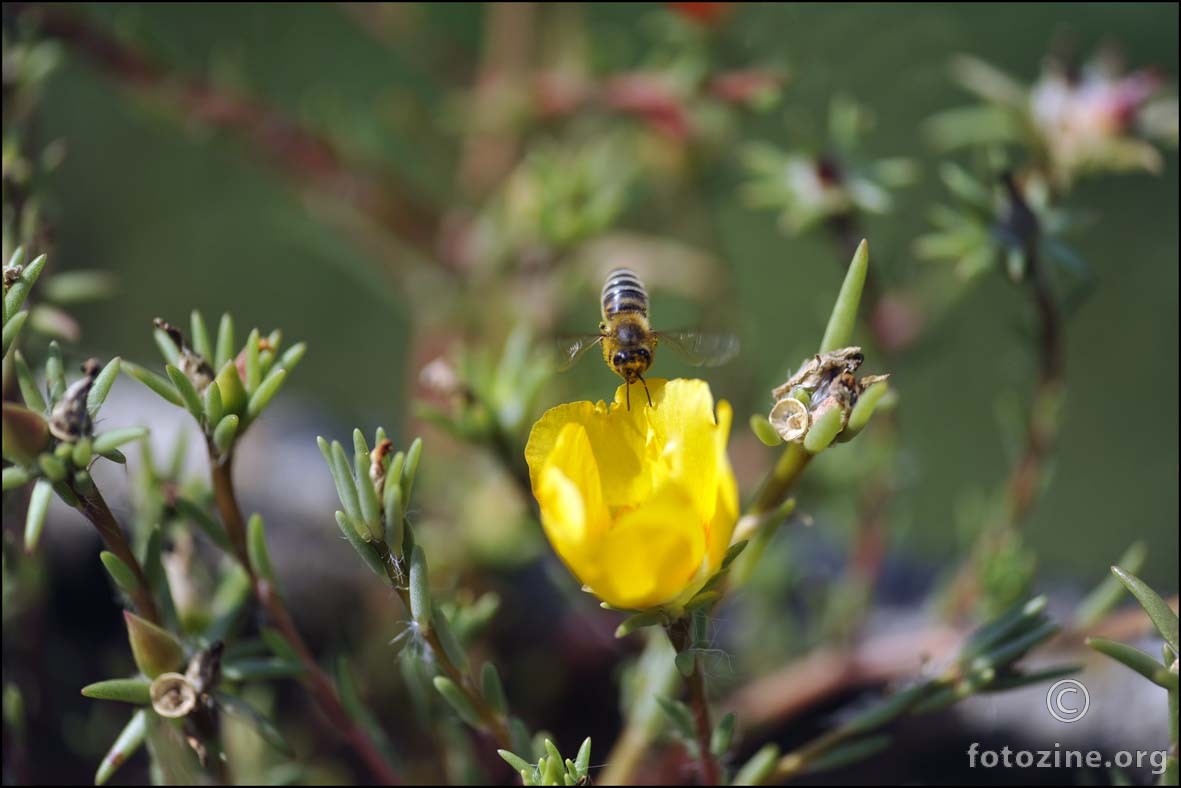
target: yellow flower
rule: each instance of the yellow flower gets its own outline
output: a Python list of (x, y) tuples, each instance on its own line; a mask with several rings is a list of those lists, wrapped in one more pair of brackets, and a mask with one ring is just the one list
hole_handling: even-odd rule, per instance
[(648, 380), (653, 406), (624, 408), (625, 388), (620, 385), (613, 404), (582, 402), (566, 404), (547, 411), (533, 427), (525, 450), (533, 491), (540, 506), (542, 524), (550, 543), (571, 571), (600, 599), (619, 608), (640, 609), (684, 602), (718, 570), (728, 547), (738, 514), (737, 486), (726, 452), (732, 412), (727, 402), (719, 402), (715, 420), (713, 395), (704, 380)]

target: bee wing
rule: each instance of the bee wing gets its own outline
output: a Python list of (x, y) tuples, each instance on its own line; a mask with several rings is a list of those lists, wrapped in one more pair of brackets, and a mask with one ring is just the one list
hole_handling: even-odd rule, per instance
[(558, 368), (560, 372), (569, 368), (590, 349), (599, 345), (603, 338), (600, 334), (589, 334), (583, 335), (562, 337), (555, 340), (558, 359)]
[(740, 342), (735, 335), (727, 333), (714, 333), (691, 331), (656, 332), (662, 344), (669, 344), (693, 366), (718, 366), (726, 363), (736, 356), (740, 348)]

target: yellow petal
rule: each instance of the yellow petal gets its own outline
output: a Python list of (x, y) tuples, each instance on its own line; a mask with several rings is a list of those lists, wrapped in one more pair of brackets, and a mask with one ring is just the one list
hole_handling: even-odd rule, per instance
[(598, 468), (585, 429), (575, 421), (563, 427), (542, 469), (535, 492), (541, 510), (543, 527), (554, 548), (572, 570), (579, 575), (586, 562), (584, 555), (609, 528), (609, 516), (602, 497)]
[(653, 405), (639, 399), (626, 409), (626, 386), (619, 386), (613, 404), (581, 402), (552, 408), (534, 426), (525, 451), (532, 485), (540, 507), (543, 527), (556, 552), (575, 575), (601, 598), (614, 606), (636, 609), (678, 602), (717, 570), (731, 539), (738, 513), (737, 485), (725, 451), (733, 414), (727, 402), (719, 402), (715, 418), (713, 396), (704, 380), (648, 381)]
[(707, 537), (707, 558), (709, 569), (714, 572), (719, 568), (731, 541), (739, 512), (738, 487), (727, 454), (727, 446), (732, 420), (732, 410), (728, 402), (723, 400), (718, 403), (717, 410), (718, 429), (715, 438), (715, 449), (718, 466), (718, 482), (716, 490), (716, 505), (709, 526)]
[(619, 518), (614, 527), (604, 538), (598, 548), (599, 567), (583, 580), (598, 597), (615, 606), (630, 609), (654, 607), (675, 599), (697, 575), (705, 551), (704, 524), (696, 520), (691, 502), (679, 486), (667, 485), (645, 504)]
[(714, 416), (714, 402), (708, 384), (700, 380), (675, 379), (662, 388), (662, 396), (656, 407), (648, 410), (648, 417), (653, 440), (660, 446), (663, 459), (668, 465), (671, 476), (683, 482), (690, 491), (694, 506), (703, 521), (707, 522), (713, 517), (719, 473), (717, 444), (719, 431)]
[(633, 507), (650, 497), (655, 488), (667, 473), (667, 467), (649, 455), (647, 436), (647, 418), (638, 414), (638, 407), (628, 411), (624, 408), (581, 402), (551, 408), (534, 426), (526, 447), (526, 457), (535, 491), (539, 473), (546, 463), (560, 432), (567, 424), (576, 423), (583, 426), (599, 469), (602, 492), (607, 505), (613, 509)]

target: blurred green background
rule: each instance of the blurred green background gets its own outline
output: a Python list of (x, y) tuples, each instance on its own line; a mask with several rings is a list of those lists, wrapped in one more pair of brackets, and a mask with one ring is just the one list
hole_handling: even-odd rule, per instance
[[(150, 319), (158, 314), (182, 322), (191, 308), (236, 314), (240, 325), (282, 326), (287, 337), (308, 339), (312, 349), (285, 395), (319, 407), (336, 423), (406, 425), (408, 380), (418, 373), (406, 355), (408, 315), (403, 297), (354, 240), (309, 215), (296, 191), (232, 137), (190, 122), (114, 83), (85, 60), (70, 58), (46, 87), (39, 131), (46, 139), (65, 138), (69, 155), (48, 184), (59, 269), (98, 268), (116, 273), (121, 286), (114, 298), (79, 310), (87, 352), (151, 359)], [(1067, 416), (1050, 486), (1027, 530), (1047, 575), (1090, 585), (1135, 537), (1147, 539), (1153, 551), (1144, 576), (1164, 592), (1177, 589), (1178, 511), (1178, 169), (1171, 151), (1163, 175), (1102, 176), (1082, 183), (1071, 199), (1095, 220), (1069, 238), (1098, 274), (1098, 288), (1067, 323)], [(1105, 39), (1120, 43), (1132, 68), (1154, 65), (1176, 79), (1178, 14), (1176, 4), (848, 5), (745, 5), (718, 31), (720, 56), (730, 64), (785, 63), (792, 73), (779, 109), (743, 118), (740, 138), (790, 146), (801, 122), (819, 126), (834, 92), (850, 94), (875, 110), (877, 126), (866, 142), (867, 157), (906, 155), (923, 166), (919, 185), (899, 193), (896, 211), (867, 224), (873, 257), (887, 284), (925, 276), (923, 264), (912, 260), (910, 242), (928, 228), (927, 211), (945, 195), (935, 176), (937, 158), (918, 132), (924, 117), (969, 100), (947, 77), (953, 53), (975, 53), (1028, 82), (1051, 43), (1068, 33), (1083, 54)], [(430, 47), (412, 51), (365, 32), (356, 16), (341, 6), (301, 5), (282, 8), (230, 5), (93, 6), (86, 13), (177, 70), (241, 91), (331, 135), (350, 156), (391, 166), (411, 192), (431, 202), (454, 180), (455, 98), (472, 74), (484, 15), (479, 5), (416, 6), (404, 12)], [(894, 545), (938, 566), (965, 544), (955, 514), (970, 492), (991, 490), (1003, 480), (1012, 448), (999, 424), (1026, 398), (1034, 373), (1025, 300), (1002, 277), (987, 277), (934, 333), (891, 368), (902, 399), (907, 483), (895, 507)], [(730, 315), (745, 344), (742, 364), (709, 374), (716, 390), (735, 399), (740, 430), (748, 414), (767, 407), (764, 392), (815, 345), (840, 278), (839, 256), (824, 236), (785, 237), (771, 213), (747, 209), (739, 199), (737, 158), (724, 150), (710, 177), (695, 182), (700, 217), (662, 216), (658, 206), (623, 218), (623, 227), (659, 221), (663, 234), (692, 243), (711, 241), (737, 286)], [(646, 4), (596, 4), (583, 9), (598, 66), (624, 68), (644, 57)], [(574, 378), (581, 396), (608, 398), (616, 381), (592, 362)], [(691, 320), (695, 307), (655, 291), (656, 313)], [(585, 320), (594, 329), (594, 289), (587, 287)], [(424, 120), (438, 137), (405, 131)], [(683, 371), (672, 359), (661, 359), (666, 375)]]

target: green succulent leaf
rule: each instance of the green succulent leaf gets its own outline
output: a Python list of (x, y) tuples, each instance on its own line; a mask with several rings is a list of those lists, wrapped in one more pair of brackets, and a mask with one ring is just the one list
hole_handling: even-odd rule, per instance
[(466, 673), (470, 664), (466, 653), (455, 636), (449, 620), (439, 607), (435, 604), (430, 621), (430, 625), (436, 635), (448, 661), (462, 673)]
[(265, 741), (281, 753), (290, 756), (295, 754), (275, 724), (243, 699), (223, 690), (216, 690), (213, 694), (218, 707), (229, 715), (241, 720), (256, 731)]
[(259, 355), (260, 333), (256, 327), (249, 333), (244, 351), (245, 359), (245, 386), (248, 393), (253, 394), (258, 388), (262, 379), (261, 365)]
[(360, 537), (355, 527), (346, 513), (338, 510), (335, 515), (338, 526), (346, 538), (371, 570), (380, 577), (385, 578), (387, 573), (380, 557), (376, 554), (372, 546)]
[(146, 427), (129, 427), (107, 432), (95, 437), (93, 445), (95, 453), (104, 454), (128, 443), (142, 439), (149, 433)]
[[(39, 256), (23, 268), (21, 274), (7, 288), (4, 293), (4, 316), (7, 321), (18, 312), (24, 304), (29, 292), (44, 268), (47, 260), (45, 254)], [(23, 250), (17, 250), (10, 260), (8, 268), (13, 268), (21, 264), (23, 257)]]
[(221, 396), (221, 390), (219, 386), (215, 384), (210, 384), (205, 389), (203, 397), (204, 401), (204, 412), (207, 423), (213, 425), (219, 425), (226, 414)]
[(752, 431), (761, 443), (769, 447), (774, 447), (782, 444), (783, 440), (769, 421), (765, 414), (752, 414), (750, 418), (750, 426)]
[(823, 354), (845, 347), (851, 344), (862, 292), (867, 275), (869, 262), (867, 241), (863, 239), (858, 246), (848, 268), (845, 278), (830, 316), (819, 351)]
[(275, 580), (273, 569), (265, 541), (265, 529), (262, 517), (258, 513), (251, 515), (247, 527), (247, 546), (251, 566), (258, 575), (273, 584)]
[(205, 509), (187, 498), (177, 497), (175, 507), (178, 514), (194, 524), (215, 544), (227, 552), (233, 552), (229, 539), (220, 523), (207, 513)]
[(192, 382), (180, 369), (170, 363), (166, 365), (165, 369), (168, 376), (186, 408), (200, 424), (204, 423), (204, 415), (203, 402), (201, 396)]
[(752, 756), (738, 771), (731, 782), (732, 786), (754, 786), (763, 784), (770, 776), (775, 769), (780, 753), (778, 746), (774, 744), (767, 744)]
[(185, 402), (172, 383), (165, 378), (149, 370), (131, 362), (123, 361), (120, 368), (146, 386), (156, 394), (175, 406), (184, 406)]
[(263, 379), (256, 389), (250, 396), (247, 407), (247, 417), (252, 420), (256, 418), (270, 402), (285, 382), (287, 371), (281, 368), (275, 368)]
[(33, 373), (24, 357), (19, 350), (13, 353), (14, 367), (23, 401), (28, 408), (38, 413), (46, 413), (48, 409), (47, 403), (42, 395)]
[(26, 468), (14, 465), (3, 469), (3, 479), (2, 490), (7, 491), (21, 487), (30, 481), (33, 477), (32, 473)]
[(486, 662), (481, 671), (481, 685), (483, 697), (491, 708), (499, 714), (506, 714), (508, 710), (508, 703), (498, 671), (492, 662)]
[(212, 353), (213, 349), (205, 320), (200, 311), (192, 310), (190, 317), (190, 331), (193, 350), (206, 361), (213, 361)]
[(219, 325), (214, 363), (215, 368), (221, 369), (234, 360), (236, 347), (234, 322), (232, 316), (227, 313), (222, 315)]
[(180, 642), (171, 633), (128, 611), (123, 611), (127, 628), (132, 652), (137, 667), (148, 677), (153, 679), (163, 673), (174, 671), (181, 667), (184, 661), (184, 650)]
[(241, 416), (245, 414), (249, 399), (235, 363), (231, 360), (222, 366), (215, 379), (215, 385), (217, 385), (223, 406), (223, 411), (227, 414), (235, 414)]
[(1137, 600), (1144, 609), (1161, 635), (1176, 655), (1181, 654), (1181, 645), (1179, 645), (1179, 617), (1155, 591), (1133, 574), (1118, 566), (1113, 566), (1112, 571), (1120, 581)]
[(37, 547), (46, 521), (49, 503), (53, 492), (53, 485), (48, 479), (41, 479), (34, 485), (30, 498), (26, 518), (24, 537), (25, 551), (31, 554)]
[(101, 551), (100, 559), (111, 578), (124, 593), (131, 594), (138, 590), (139, 582), (133, 570), (124, 562), (113, 553), (108, 551)]
[(96, 786), (104, 785), (123, 763), (127, 761), (142, 745), (146, 737), (148, 720), (148, 714), (146, 710), (138, 710), (131, 718), (116, 739), (98, 767), (94, 780)]
[(1168, 690), (1176, 691), (1178, 687), (1178, 676), (1151, 656), (1129, 645), (1099, 637), (1093, 637), (1086, 640), (1087, 646), (1117, 661), (1151, 681)]
[(30, 314), (24, 310), (15, 314), (3, 324), (2, 335), (2, 352), (0, 356), (7, 356), (9, 351), (15, 342)]
[[(1084, 630), (1089, 629), (1114, 608), (1126, 592), (1126, 588), (1114, 573), (1108, 576), (1080, 602), (1075, 611), (1075, 620), (1077, 628)], [(1139, 572), (1148, 556), (1147, 544), (1143, 541), (1138, 541), (1129, 546), (1116, 565), (1133, 575)]]
[(437, 676), (432, 680), (435, 688), (462, 720), (473, 728), (480, 729), (482, 725), (479, 715), (469, 699), (454, 681), (444, 676)]
[(240, 422), (239, 415), (229, 414), (224, 416), (214, 429), (213, 438), (214, 445), (218, 452), (224, 455), (228, 453), (233, 447), (239, 431)]
[(83, 696), (94, 699), (117, 701), (146, 706), (151, 704), (150, 689), (152, 683), (144, 679), (136, 679), (114, 679), (96, 682), (82, 688), (81, 692)]
[(428, 570), (425, 555), (420, 546), (415, 545), (412, 550), (410, 558), (409, 575), (409, 593), (411, 613), (415, 621), (424, 628), (430, 626), (433, 608), (428, 582)]
[(868, 759), (888, 749), (892, 741), (890, 735), (880, 734), (837, 746), (809, 763), (806, 772), (815, 773), (843, 767)]
[(842, 427), (842, 414), (839, 408), (833, 407), (823, 412), (820, 416), (815, 418), (803, 441), (804, 449), (811, 454), (817, 454), (831, 445), (841, 431)]

